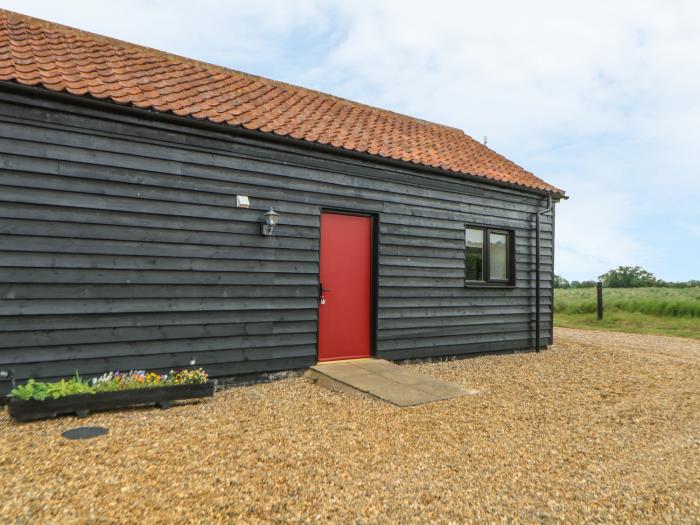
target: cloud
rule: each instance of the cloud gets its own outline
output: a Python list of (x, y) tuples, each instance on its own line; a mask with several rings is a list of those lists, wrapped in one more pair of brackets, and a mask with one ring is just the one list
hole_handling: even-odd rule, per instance
[(690, 224), (700, 223), (696, 204), (700, 195), (699, 161), (696, 152), (700, 137), (700, 55), (694, 51), (700, 49), (700, 5), (689, 2), (592, 2), (575, 4), (558, 2), (429, 2), (354, 2), (341, 11), (349, 22), (345, 39), (299, 80), (325, 90), (461, 128), (476, 138), (489, 137), (489, 145), (551, 182), (567, 189), (572, 199), (559, 205), (557, 271), (571, 278), (588, 279), (620, 264), (641, 264), (667, 279), (686, 279), (698, 276), (698, 268), (689, 261), (698, 259), (700, 248), (687, 243), (680, 231), (658, 229), (672, 217)]
[[(606, 191), (595, 183), (584, 183), (579, 186), (576, 198), (558, 208), (556, 230), (558, 244), (555, 256), (557, 268), (581, 268), (582, 279), (590, 279), (605, 272), (600, 269), (607, 269), (623, 265), (636, 265), (643, 261), (648, 261), (649, 256), (643, 244), (630, 233), (633, 228), (633, 218), (635, 214), (635, 206), (625, 194)], [(566, 206), (566, 213), (559, 213)]]
[(330, 35), (332, 9), (322, 9), (320, 4), (314, 0), (296, 0), (293, 5), (284, 0), (257, 0), (253, 2), (232, 2), (224, 0), (200, 0), (196, 2), (157, 0), (121, 0), (116, 8), (105, 9), (104, 3), (77, 0), (57, 2), (46, 0), (8, 0), (3, 3), (5, 8), (131, 42), (238, 69), (251, 73), (270, 74), (283, 70), (292, 48), (281, 43), (299, 40), (301, 45)]
[(590, 279), (619, 264), (640, 264), (667, 280), (699, 278), (700, 243), (687, 241), (700, 223), (700, 160), (697, 154), (700, 132), (700, 4), (691, 1), (631, 0), (578, 2), (535, 1), (419, 1), (360, 0), (345, 2), (262, 0), (251, 2), (158, 0), (147, 2), (125, 1), (106, 15), (102, 3), (24, 1), (5, 1), (8, 8), (196, 58), (298, 84), (461, 128), (479, 140), (486, 134), (491, 147), (567, 191), (572, 198), (558, 207), (558, 235), (557, 272), (571, 279)]

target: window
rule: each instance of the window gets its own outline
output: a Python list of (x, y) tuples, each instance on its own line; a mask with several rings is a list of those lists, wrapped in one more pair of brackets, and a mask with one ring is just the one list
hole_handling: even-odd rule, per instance
[(466, 228), (466, 280), (473, 281), (484, 281), (483, 271), (484, 249), (484, 235), (485, 231), (483, 229), (471, 228)]
[(467, 284), (505, 286), (514, 284), (514, 266), (513, 231), (483, 226), (467, 226), (465, 232), (465, 280)]

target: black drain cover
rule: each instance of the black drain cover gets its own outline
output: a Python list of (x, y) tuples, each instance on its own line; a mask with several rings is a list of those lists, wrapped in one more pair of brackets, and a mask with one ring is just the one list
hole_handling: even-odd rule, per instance
[(87, 426), (83, 427), (79, 427), (71, 429), (62, 433), (62, 436), (68, 439), (88, 439), (100, 436), (108, 433), (108, 429), (103, 427), (90, 427)]

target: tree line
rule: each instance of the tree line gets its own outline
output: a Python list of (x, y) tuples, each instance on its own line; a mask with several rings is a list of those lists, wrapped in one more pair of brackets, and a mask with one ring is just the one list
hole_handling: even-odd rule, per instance
[[(679, 288), (700, 287), (700, 280), (692, 280), (681, 282), (671, 282), (662, 280), (657, 278), (650, 272), (638, 266), (620, 266), (597, 277), (602, 282), (604, 286), (612, 288), (662, 287), (675, 288)], [(560, 275), (554, 275), (554, 288), (590, 288), (596, 286), (596, 281), (591, 280), (581, 281), (569, 281)]]

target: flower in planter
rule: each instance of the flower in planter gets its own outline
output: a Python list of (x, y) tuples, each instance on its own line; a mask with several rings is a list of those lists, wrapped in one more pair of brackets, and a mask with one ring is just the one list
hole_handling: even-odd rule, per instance
[(157, 385), (162, 383), (163, 381), (163, 376), (153, 372), (149, 372), (146, 376), (145, 378), (145, 382), (149, 384)]
[(200, 368), (195, 370), (186, 370), (184, 369), (176, 371), (171, 371), (169, 375), (169, 379), (172, 383), (177, 385), (186, 384), (196, 384), (205, 383), (208, 379), (208, 374), (202, 369)]

